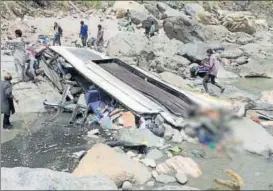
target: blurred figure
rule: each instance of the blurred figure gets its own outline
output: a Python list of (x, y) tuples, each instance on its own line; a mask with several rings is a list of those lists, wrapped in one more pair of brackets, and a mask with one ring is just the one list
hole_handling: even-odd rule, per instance
[(56, 42), (60, 47), (61, 45), (61, 39), (63, 31), (59, 24), (56, 22), (54, 22), (54, 35), (53, 42), (53, 46), (55, 46)]
[(10, 122), (10, 115), (15, 113), (15, 109), (14, 105), (13, 100), (18, 104), (18, 100), (14, 98), (13, 94), (12, 93), (12, 82), (11, 84), (12, 77), (10, 73), (6, 73), (4, 77), (4, 81), (1, 81), (0, 87), (1, 95), (1, 114), (3, 114), (4, 115), (3, 120), (3, 128), (6, 129), (11, 129), (12, 126)]
[(25, 68), (25, 63), (28, 57), (25, 48), (26, 44), (23, 38), (22, 37), (22, 32), (20, 29), (16, 29), (18, 30), (15, 30), (15, 39), (11, 39), (13, 38), (9, 36), (8, 37), (7, 45), (11, 45), (13, 46), (13, 50), (14, 62), (17, 74), (19, 78), (19, 81), (23, 81), (25, 78), (24, 72)]
[(155, 25), (154, 21), (151, 21), (150, 25), (145, 27), (145, 35), (146, 35), (148, 39), (153, 36), (155, 35), (156, 26)]
[(99, 23), (98, 28), (97, 38), (96, 41), (97, 51), (102, 52), (103, 45), (104, 41), (104, 32), (101, 25)]
[(126, 26), (126, 31), (131, 32), (135, 32), (134, 27), (133, 27), (131, 22), (129, 22)]
[(127, 13), (126, 11), (125, 16), (129, 23), (130, 21), (131, 23), (131, 13), (129, 9), (127, 9)]
[(211, 82), (211, 83), (219, 88), (220, 88), (222, 94), (224, 92), (225, 88), (219, 85), (215, 80), (215, 79), (217, 76), (218, 71), (220, 63), (219, 62), (217, 58), (212, 49), (208, 49), (207, 52), (209, 59), (209, 64), (205, 63), (203, 64), (209, 68), (209, 70), (203, 80), (203, 85), (206, 93), (208, 93), (208, 89), (207, 84), (210, 80)]
[(85, 23), (84, 25), (84, 21), (81, 21), (80, 24), (81, 24), (80, 33), (79, 37), (81, 38), (83, 47), (87, 46), (86, 45), (86, 44), (88, 37), (88, 27)]

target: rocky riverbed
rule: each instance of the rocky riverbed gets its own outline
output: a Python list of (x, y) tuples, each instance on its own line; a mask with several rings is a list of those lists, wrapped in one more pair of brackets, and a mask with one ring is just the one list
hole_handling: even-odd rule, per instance
[[(227, 149), (204, 146), (194, 139), (189, 137), (192, 133), (189, 128), (175, 129), (164, 124), (164, 137), (157, 137), (147, 129), (131, 129), (127, 131), (106, 131), (100, 127), (83, 127), (66, 125), (70, 114), (61, 114), (54, 120), (49, 120), (55, 114), (45, 110), (42, 104), (44, 100), (59, 100), (61, 95), (43, 78), (37, 86), (29, 82), (19, 83), (14, 86), (14, 95), (21, 101), (16, 108), (17, 113), (12, 118), (14, 129), (10, 131), (1, 130), (1, 189), (44, 189), (48, 190), (65, 189), (120, 189), (127, 190), (138, 189), (171, 190), (208, 189), (219, 187), (214, 179), (232, 180), (224, 171), (230, 168), (235, 178), (232, 185), (221, 189), (262, 189), (269, 190), (273, 188), (272, 175), (273, 126), (260, 125), (247, 118), (239, 121), (232, 119), (230, 125), (233, 129), (233, 136), (243, 142), (241, 144), (230, 145)], [(240, 108), (252, 105), (268, 108), (273, 104), (272, 87), (273, 68), (271, 53), (273, 49), (272, 38), (271, 17), (264, 8), (263, 15), (256, 4), (236, 3), (230, 7), (228, 3), (182, 2), (169, 1), (163, 2), (133, 1), (93, 3), (87, 4), (69, 2), (61, 3), (37, 1), (39, 4), (6, 2), (1, 5), (3, 11), (1, 27), (1, 37), (2, 41), (17, 28), (21, 28), (26, 39), (34, 43), (39, 34), (53, 35), (53, 22), (59, 22), (63, 29), (63, 45), (72, 46), (72, 41), (78, 39), (81, 19), (88, 23), (90, 36), (96, 36), (97, 25), (101, 23), (105, 31), (105, 42), (104, 53), (112, 57), (117, 57), (128, 63), (137, 65), (176, 87), (202, 94), (202, 78), (189, 79), (189, 66), (205, 58), (206, 48), (225, 48), (220, 54), (223, 64), (218, 76), (219, 82), (227, 87), (224, 94), (220, 94), (218, 89), (210, 86), (211, 91), (220, 98), (231, 101)], [(12, 56), (3, 55), (5, 51), (1, 44), (1, 70), (9, 71), (15, 76), (15, 71)], [(155, 23), (158, 31), (155, 36), (148, 40), (144, 35), (144, 28), (152, 19)], [(110, 141), (127, 141), (141, 144), (145, 142), (148, 146), (133, 147), (115, 146), (108, 146)], [(124, 31), (125, 13), (129, 8), (135, 33)], [(257, 121), (258, 112), (249, 112), (246, 116)], [(88, 133), (92, 129), (99, 129), (97, 134), (91, 137)], [(265, 113), (272, 116), (272, 110)], [(63, 11), (53, 11), (61, 7)], [(23, 185), (21, 179), (27, 180)], [(37, 28), (34, 32), (31, 26)]]

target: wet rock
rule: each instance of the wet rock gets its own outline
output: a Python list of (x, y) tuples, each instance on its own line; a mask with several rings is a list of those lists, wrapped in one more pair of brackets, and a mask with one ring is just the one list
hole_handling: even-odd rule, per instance
[(247, 64), (248, 62), (248, 57), (244, 56), (240, 56), (242, 57), (237, 58), (235, 62), (239, 65)]
[(157, 160), (163, 157), (163, 153), (159, 150), (157, 149), (153, 149), (151, 150), (147, 153), (146, 158), (150, 159)]
[(132, 143), (139, 144), (143, 142), (143, 141), (147, 142), (147, 146), (150, 147), (154, 147), (159, 146), (163, 144), (163, 139), (153, 134), (150, 130), (146, 129), (121, 129), (118, 133), (118, 140), (124, 141)]
[(199, 166), (190, 158), (186, 157), (178, 156), (176, 156), (166, 160), (165, 162), (158, 165), (157, 164), (156, 171), (160, 174), (167, 174), (177, 172), (183, 172), (190, 176), (191, 176), (196, 178), (203, 174), (202, 173)]
[(176, 179), (173, 177), (168, 175), (162, 174), (160, 175), (156, 178), (157, 183), (158, 182), (161, 183), (166, 184), (174, 182), (176, 182)]
[(183, 140), (183, 138), (179, 131), (180, 130), (174, 129), (173, 130), (173, 136), (171, 140), (172, 142), (177, 143), (181, 143)]
[(80, 162), (76, 169), (72, 173), (73, 175), (79, 177), (97, 174), (101, 174), (106, 176), (115, 182), (117, 186), (121, 186), (124, 181), (129, 181), (133, 183), (139, 184), (143, 184), (148, 181), (151, 177), (150, 173), (146, 167), (140, 163), (133, 160), (127, 157), (126, 155), (118, 153), (108, 146), (103, 144), (97, 144), (91, 148), (83, 158)]
[(183, 185), (187, 183), (188, 179), (187, 180), (187, 175), (183, 172), (178, 172), (175, 176), (178, 183), (179, 183)]
[(113, 4), (113, 9), (116, 13), (116, 17), (118, 18), (122, 18), (125, 17), (127, 10), (127, 9), (131, 12), (142, 13), (146, 13), (148, 12), (143, 5), (140, 4), (134, 1), (115, 1), (114, 6)]
[[(141, 35), (135, 33), (125, 32), (121, 32), (119, 33), (108, 41), (107, 52), (109, 56), (124, 56), (131, 57), (140, 55), (142, 51), (148, 49), (147, 47), (148, 43), (148, 39)], [(120, 46), (115, 46), (118, 44)]]
[(8, 190), (87, 190), (91, 188), (97, 190), (117, 190), (117, 187), (114, 182), (110, 180), (104, 176), (100, 175), (87, 176), (83, 177), (75, 177), (68, 173), (63, 172), (59, 172), (47, 169), (37, 168), (29, 168), (23, 167), (7, 168), (1, 167), (1, 189)]
[(196, 3), (187, 3), (185, 6), (185, 12), (189, 15), (193, 17), (195, 17), (198, 13), (203, 12), (205, 12), (204, 8), (200, 5)]
[(227, 36), (229, 32), (228, 31), (224, 26), (218, 25), (204, 25), (200, 24), (184, 15), (185, 16), (174, 17), (168, 18), (164, 20), (163, 25), (164, 30), (167, 36), (171, 39), (176, 39), (182, 41), (183, 43), (187, 43), (199, 41), (200, 42), (208, 40), (212, 41), (217, 40), (221, 40)]
[(147, 184), (148, 187), (152, 187), (156, 184), (155, 183), (154, 181), (151, 181), (147, 182)]
[(168, 186), (164, 186), (157, 188), (153, 189), (155, 190), (200, 190), (200, 189), (187, 186), (172, 186), (166, 185)]
[(227, 49), (222, 52), (221, 55), (222, 58), (235, 59), (241, 56), (242, 56), (243, 52), (243, 51), (237, 48), (238, 49)]
[(131, 182), (127, 181), (125, 181), (122, 186), (122, 190), (124, 190), (128, 191), (132, 190), (133, 186), (132, 186)]
[(142, 159), (141, 162), (148, 167), (152, 167), (152, 168), (156, 167), (156, 164), (154, 159), (144, 158), (146, 159)]
[(171, 140), (173, 136), (174, 131), (173, 133), (174, 130), (171, 126), (165, 123), (164, 125), (163, 123), (163, 126), (165, 130), (164, 134), (164, 138), (167, 140)]

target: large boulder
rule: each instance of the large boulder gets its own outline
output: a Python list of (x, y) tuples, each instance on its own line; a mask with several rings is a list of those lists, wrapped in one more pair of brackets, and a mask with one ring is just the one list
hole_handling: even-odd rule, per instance
[(136, 24), (134, 25), (138, 25), (140, 24), (149, 17), (149, 13), (147, 12), (141, 12), (131, 11), (131, 19), (132, 23)]
[(198, 42), (194, 43), (189, 43), (185, 44), (181, 50), (178, 54), (185, 57), (191, 61), (192, 63), (196, 63), (201, 61), (206, 58), (207, 58), (207, 52), (206, 54), (207, 49), (211, 48), (212, 49), (217, 48), (221, 48), (222, 46), (221, 44), (217, 43), (209, 43), (201, 42)]
[(104, 144), (96, 144), (90, 149), (80, 162), (77, 168), (71, 173), (75, 176), (80, 177), (91, 175), (104, 175), (106, 176), (115, 182), (117, 186), (121, 186), (123, 182), (128, 181), (132, 183), (139, 184), (143, 184), (148, 181), (152, 177), (147, 167), (138, 162), (131, 159), (126, 155), (116, 152), (115, 150)]
[(163, 139), (155, 135), (148, 129), (123, 129), (119, 131), (117, 136), (118, 138), (118, 140), (128, 142), (134, 144), (142, 144), (144, 141), (148, 147), (161, 147), (164, 141)]
[(244, 32), (250, 34), (254, 34), (256, 31), (256, 27), (255, 18), (253, 15), (249, 15), (249, 12), (245, 12), (241, 11), (243, 12), (227, 12), (221, 20), (222, 25), (226, 27), (229, 31), (234, 32)]
[(152, 22), (153, 21), (155, 25), (155, 32), (158, 32), (159, 30), (159, 23), (157, 19), (153, 16), (149, 15), (151, 16), (146, 17), (143, 21), (142, 19), (141, 25), (142, 23), (142, 28), (150, 27)]
[(153, 15), (155, 18), (160, 19), (161, 19), (162, 15), (161, 13), (158, 9), (156, 5), (156, 2), (153, 1), (145, 4), (144, 5), (146, 9), (147, 9), (149, 13)]
[(225, 38), (228, 34), (229, 33), (228, 31), (225, 27), (221, 26), (213, 25), (204, 25), (200, 24), (184, 15), (183, 16), (168, 18), (164, 20), (163, 25), (164, 30), (166, 34), (170, 39), (174, 38), (183, 42), (186, 43), (198, 41), (203, 41), (210, 40), (210, 41), (217, 40), (221, 40), (220, 41)]
[(115, 1), (114, 6), (113, 4), (113, 9), (116, 13), (116, 17), (118, 18), (122, 18), (126, 16), (125, 15), (128, 9), (131, 13), (135, 12), (134, 13), (144, 14), (147, 13), (148, 15), (148, 11), (145, 9), (144, 5), (140, 4), (135, 1)]
[(114, 182), (110, 180), (106, 177), (102, 175), (96, 175), (81, 177), (75, 177), (68, 173), (63, 172), (59, 172), (47, 169), (37, 168), (31, 168), (21, 167), (9, 168), (1, 167), (1, 190), (92, 190), (118, 190)]
[(196, 3), (187, 3), (185, 6), (185, 10), (186, 14), (187, 14), (194, 18), (195, 16), (201, 12), (205, 12), (204, 8), (200, 5)]
[(114, 57), (121, 56), (129, 56), (127, 57), (139, 56), (143, 50), (147, 50), (148, 43), (148, 39), (143, 35), (138, 34), (136, 33), (124, 32), (120, 32), (115, 36), (108, 40), (107, 52), (109, 56), (116, 56)]

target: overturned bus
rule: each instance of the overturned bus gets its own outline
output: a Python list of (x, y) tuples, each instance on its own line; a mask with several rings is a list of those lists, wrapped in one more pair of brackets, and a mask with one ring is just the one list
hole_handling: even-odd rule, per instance
[(163, 81), (151, 74), (134, 65), (130, 65), (115, 58), (110, 58), (100, 53), (90, 49), (71, 47), (66, 47), (52, 46), (41, 51), (39, 55), (40, 63), (40, 67), (44, 70), (45, 76), (49, 79), (62, 95), (62, 100), (58, 103), (52, 103), (49, 101), (45, 101), (44, 104), (58, 107), (65, 108), (67, 102), (71, 101), (75, 104), (77, 109), (73, 108), (72, 123), (77, 114), (78, 110), (82, 110), (84, 121), (89, 113), (96, 113), (98, 108), (102, 109), (108, 106), (114, 108), (120, 105), (125, 108), (134, 113), (136, 117), (153, 120), (159, 115), (166, 121), (172, 125), (178, 127), (182, 125), (183, 119), (188, 117), (192, 111), (198, 110), (202, 108), (217, 106), (214, 102), (205, 101), (200, 97), (190, 92), (179, 89)]

